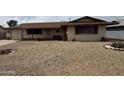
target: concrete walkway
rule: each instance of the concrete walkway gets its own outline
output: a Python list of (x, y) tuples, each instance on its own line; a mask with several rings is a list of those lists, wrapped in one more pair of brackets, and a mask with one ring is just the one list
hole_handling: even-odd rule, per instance
[(0, 40), (0, 46), (3, 45), (10, 44), (11, 43), (15, 43), (17, 41), (13, 40)]

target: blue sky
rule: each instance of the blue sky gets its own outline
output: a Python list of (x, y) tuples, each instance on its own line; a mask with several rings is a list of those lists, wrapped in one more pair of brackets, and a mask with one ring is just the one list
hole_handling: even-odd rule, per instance
[[(17, 20), (19, 24), (22, 23), (39, 22), (48, 22), (63, 21), (69, 21), (69, 18), (71, 17), (72, 20), (75, 19), (82, 17), (82, 16), (0, 16), (0, 25), (5, 26), (7, 26), (6, 22), (10, 20)], [(124, 16), (94, 16), (94, 17), (109, 21), (118, 20), (124, 20)]]

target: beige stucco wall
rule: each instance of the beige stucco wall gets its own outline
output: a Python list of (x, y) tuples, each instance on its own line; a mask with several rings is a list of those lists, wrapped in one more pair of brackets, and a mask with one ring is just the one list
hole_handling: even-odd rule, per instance
[[(105, 36), (105, 32), (106, 30), (105, 25), (99, 25), (98, 28), (98, 34), (85, 34), (75, 35), (75, 26), (68, 26), (67, 29), (68, 40), (71, 41), (75, 39), (77, 41), (99, 41), (102, 39), (100, 38)], [(45, 38), (45, 32), (44, 29), (41, 35), (33, 35), (34, 36), (32, 37), (32, 35), (28, 35), (27, 34), (26, 30), (13, 29), (11, 32), (12, 34), (12, 39), (17, 40), (26, 39), (30, 38)], [(64, 31), (60, 31), (58, 34), (54, 29), (51, 31), (51, 37), (52, 39), (53, 35), (60, 35), (64, 38), (65, 31), (64, 33)], [(7, 33), (8, 37), (9, 36), (11, 35)]]
[(6, 29), (6, 39), (19, 40), (21, 40), (22, 39), (21, 34), (21, 29), (13, 29), (9, 30), (11, 29)]
[(10, 30), (6, 30), (6, 39), (10, 39), (11, 38), (11, 34)]
[(71, 26), (67, 28), (68, 36), (68, 40), (70, 41), (74, 39), (77, 41), (100, 41), (102, 36), (103, 38), (105, 36), (105, 32), (106, 30), (105, 25), (99, 25), (98, 28), (98, 34), (85, 34), (75, 35), (75, 27), (73, 26)]
[(13, 29), (11, 32), (12, 36), (11, 38), (14, 40), (21, 40), (21, 30), (17, 29)]
[(75, 39), (75, 26), (68, 26), (67, 28), (67, 32), (68, 40), (71, 41), (74, 39)]

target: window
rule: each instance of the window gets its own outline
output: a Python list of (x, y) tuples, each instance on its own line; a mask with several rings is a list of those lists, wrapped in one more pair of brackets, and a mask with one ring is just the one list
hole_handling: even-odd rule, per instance
[(27, 29), (27, 35), (31, 35), (33, 31), (32, 29)]
[(42, 34), (42, 29), (27, 29), (27, 35), (38, 34)]
[(61, 31), (58, 29), (55, 31), (58, 33)]
[(42, 34), (42, 30), (40, 29), (33, 29), (33, 34)]
[(98, 26), (76, 26), (75, 29), (75, 34), (97, 34), (98, 32)]

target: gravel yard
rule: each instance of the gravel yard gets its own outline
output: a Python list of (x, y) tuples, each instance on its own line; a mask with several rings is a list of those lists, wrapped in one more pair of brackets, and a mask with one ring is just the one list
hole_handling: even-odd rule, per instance
[(47, 76), (60, 75), (75, 76), (86, 75), (84, 76), (91, 75), (117, 75), (124, 75), (124, 51), (117, 51), (109, 49), (105, 49), (103, 46), (107, 43), (103, 42), (83, 42), (55, 41), (18, 41), (18, 42), (2, 46), (0, 46), (0, 49), (8, 49), (6, 48), (15, 49), (16, 53), (9, 55), (0, 55), (0, 75), (42, 75)]

